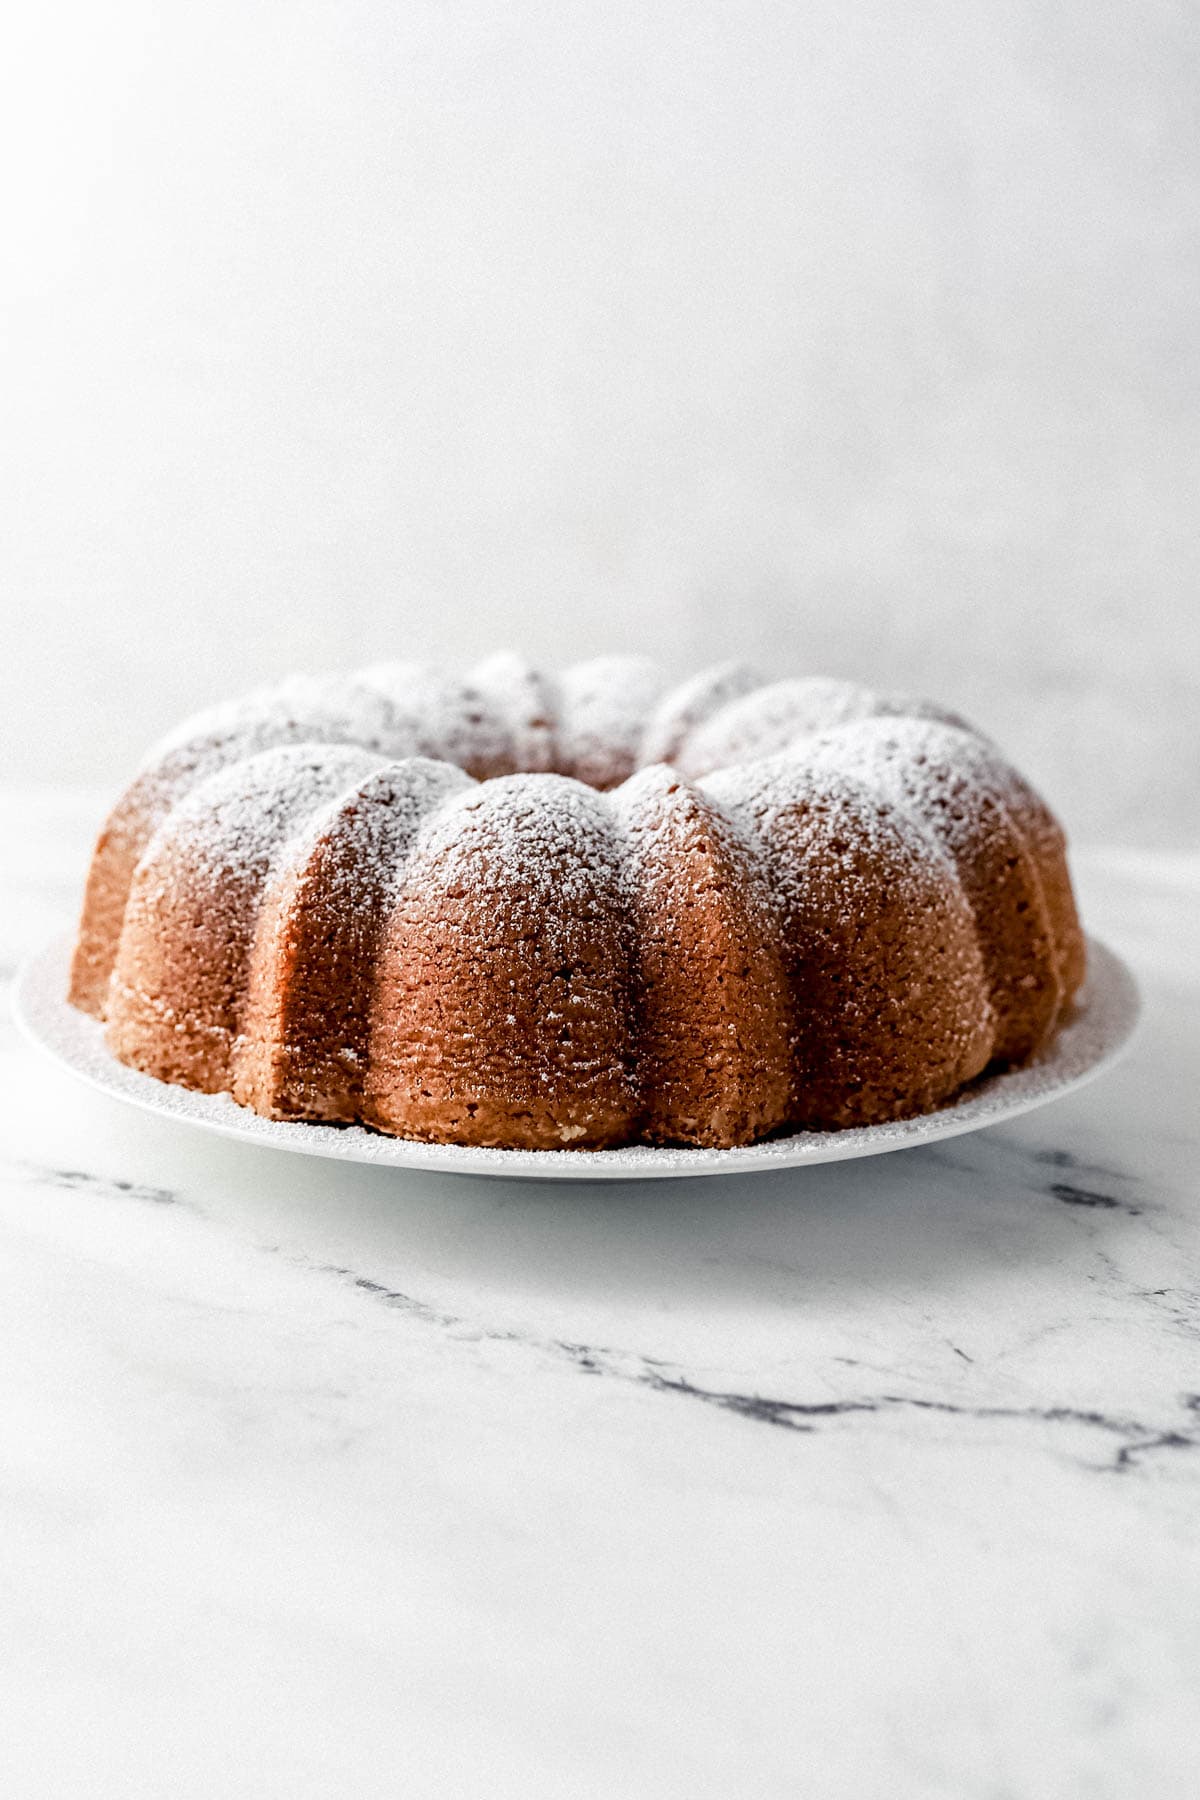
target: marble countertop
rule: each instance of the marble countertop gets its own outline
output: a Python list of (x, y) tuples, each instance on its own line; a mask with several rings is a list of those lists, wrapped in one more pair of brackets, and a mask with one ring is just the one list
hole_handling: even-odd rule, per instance
[[(71, 1081), (0, 1023), (4, 1097), (0, 1173), (0, 1592), (0, 1787), (20, 1800), (488, 1796), (488, 1800), (908, 1799), (1005, 1800), (1194, 1795), (1200, 1719), (1200, 1108), (1200, 858), (1104, 853), (1077, 858), (1087, 924), (1131, 960), (1145, 990), (1147, 1017), (1129, 1058), (1091, 1088), (1006, 1127), (878, 1160), (695, 1183), (527, 1185), (334, 1165), (219, 1141), (125, 1109)], [(72, 915), (97, 807), (85, 794), (0, 803), (9, 858), (0, 898), (3, 973)]]

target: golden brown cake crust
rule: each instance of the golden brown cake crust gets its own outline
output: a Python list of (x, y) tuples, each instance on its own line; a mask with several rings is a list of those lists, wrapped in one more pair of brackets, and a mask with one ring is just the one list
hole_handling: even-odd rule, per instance
[(109, 1045), (118, 1057), (162, 1078), (210, 1092), (235, 1089), (243, 1047), (252, 953), (263, 896), (275, 855), (298, 825), (378, 765), (378, 759), (355, 747), (298, 745), (269, 751), (225, 769), (168, 815), (134, 873), (106, 1008)]
[(929, 854), (929, 843), (903, 809), (854, 776), (789, 759), (771, 759), (711, 780), (707, 788), (732, 807), (763, 842), (779, 899), (792, 1031), (790, 1121), (819, 1129), (860, 1125), (931, 1109), (984, 1069), (992, 1052), (996, 1021), (987, 995), (981, 954), (968, 901), (949, 862)]
[(365, 1103), (367, 1121), (401, 1135), (435, 1141), (535, 1148), (600, 1147), (629, 1138), (639, 1109), (633, 1062), (628, 918), (616, 845), (597, 795), (574, 780), (546, 775), (498, 780), (453, 799), (419, 845), (385, 931), (377, 968)]
[(766, 683), (734, 664), (673, 685), (647, 659), (608, 657), (552, 677), (513, 657), (494, 657), (463, 678), (403, 662), (331, 679), (300, 678), (201, 715), (154, 752), (104, 826), (89, 875), (70, 988), (73, 1003), (103, 1019), (113, 1054), (162, 1079), (233, 1096), (266, 1116), (351, 1121), (430, 1141), (537, 1148), (594, 1147), (633, 1141), (729, 1146), (799, 1124), (835, 1130), (937, 1107), (990, 1063), (1024, 1061), (1046, 1044), (1085, 976), (1084, 948), (1058, 820), (993, 746), (941, 708), (818, 677)]
[(396, 871), (405, 868), (426, 812), (472, 785), (468, 776), (447, 764), (414, 759), (374, 772), (315, 816), (274, 866), (258, 913), (242, 1027), (243, 1045), (232, 1090), (235, 1099), (266, 1116), (351, 1122), (362, 1118), (371, 1026), (370, 997), (383, 935), (396, 899)]
[(1040, 862), (1002, 761), (964, 730), (926, 719), (877, 717), (815, 738), (803, 753), (809, 766), (854, 774), (917, 818), (952, 860), (968, 902), (983, 959), (984, 977), (996, 1024), (990, 1060), (1016, 1064), (1039, 1050), (1049, 1037), (1066, 998), (1066, 983)]
[(635, 999), (641, 1135), (653, 1142), (718, 1146), (750, 1142), (783, 1125), (788, 1117), (789, 1014), (778, 919), (760, 863), (715, 804), (663, 765), (647, 769), (622, 789), (619, 818), (626, 838), (625, 881), (633, 930), (633, 990)]

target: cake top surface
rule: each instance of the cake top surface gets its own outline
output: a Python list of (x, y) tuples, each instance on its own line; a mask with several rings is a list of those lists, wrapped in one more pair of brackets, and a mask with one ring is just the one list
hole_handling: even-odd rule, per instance
[[(170, 817), (173, 831), (208, 841), (229, 867), (250, 869), (270, 860), (291, 819), (314, 845), (339, 814), (354, 836), (358, 859), (394, 867), (399, 839), (423, 857), (484, 861), (499, 892), (508, 878), (570, 881), (575, 865), (611, 861), (615, 831), (682, 840), (684, 811), (670, 798), (678, 786), (721, 821), (733, 854), (754, 861), (764, 832), (792, 808), (802, 785), (809, 822), (823, 817), (835, 856), (842, 839), (828, 821), (853, 813), (855, 842), (890, 849), (900, 880), (912, 862), (909, 825), (945, 799), (947, 766), (1010, 795), (1019, 779), (964, 722), (925, 701), (889, 695), (846, 680), (818, 675), (767, 681), (744, 665), (726, 662), (674, 683), (645, 656), (606, 656), (548, 673), (514, 654), (499, 654), (461, 676), (418, 661), (395, 661), (336, 676), (298, 675), (211, 708), (178, 727), (153, 750), (133, 791), (151, 826)], [(850, 906), (854, 872), (846, 865), (844, 888)]]

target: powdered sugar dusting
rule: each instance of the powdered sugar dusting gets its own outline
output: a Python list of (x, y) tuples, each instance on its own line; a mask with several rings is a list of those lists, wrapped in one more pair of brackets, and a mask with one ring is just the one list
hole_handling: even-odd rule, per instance
[(558, 705), (555, 680), (515, 654), (499, 653), (478, 664), (470, 673), (470, 682), (487, 700), (498, 719), (503, 720), (511, 748), (511, 772), (545, 773), (555, 770), (558, 755), (555, 729)]
[[(335, 913), (393, 895), (400, 911), (425, 892), (431, 920), (454, 916), (469, 937), (492, 908), (483, 943), (498, 957), (516, 943), (561, 942), (563, 978), (588, 963), (579, 928), (608, 943), (594, 993), (625, 985), (640, 932), (652, 937), (664, 905), (640, 914), (639, 866), (644, 851), (672, 870), (671, 908), (683, 919), (715, 896), (742, 908), (734, 937), (771, 945), (804, 938), (808, 970), (825, 969), (832, 1017), (859, 976), (855, 932), (873, 944), (874, 987), (857, 995), (854, 1031), (886, 1013), (893, 1039), (930, 1047), (935, 991), (956, 1020), (941, 1059), (953, 1073), (956, 1031), (962, 1039), (960, 1080), (981, 1066), (970, 1043), (991, 1015), (968, 901), (950, 853), (947, 823), (970, 815), (970, 790), (1011, 799), (1050, 841), (1057, 825), (989, 745), (965, 729), (930, 723), (938, 709), (825, 677), (761, 684), (751, 672), (732, 664), (671, 687), (645, 657), (610, 657), (572, 666), (556, 683), (516, 657), (495, 657), (464, 679), (419, 662), (390, 663), (344, 677), (298, 677), (199, 716), (162, 743), (110, 822), (91, 886), (100, 897), (86, 965), (107, 981), (113, 929), (148, 837), (159, 827), (174, 847), (160, 880), (188, 862), (244, 895), (301, 883), (313, 852), (329, 876)], [(711, 771), (697, 786), (647, 754), (669, 743), (681, 768)], [(439, 967), (437, 930), (429, 926), (429, 967)], [(928, 1104), (948, 1089), (938, 1074)], [(632, 1061), (632, 1039), (613, 1054)]]
[(289, 858), (303, 868), (317, 842), (336, 830), (344, 853), (337, 868), (347, 885), (346, 904), (354, 904), (357, 894), (383, 895), (396, 893), (422, 826), (439, 808), (456, 795), (476, 789), (475, 781), (449, 763), (413, 756), (383, 765), (352, 789), (338, 794), (332, 801), (313, 812), (289, 849)]
[(203, 762), (207, 746), (223, 745), (268, 748), (271, 744), (292, 741), (341, 741), (386, 753), (392, 748), (393, 714), (385, 696), (351, 675), (319, 677), (296, 675), (274, 685), (217, 705), (183, 722), (152, 749), (143, 766), (149, 768), (177, 760), (177, 752), (194, 749), (197, 762)]
[(992, 746), (969, 731), (928, 718), (881, 716), (823, 734), (804, 745), (805, 767), (852, 773), (906, 812), (933, 843), (952, 847), (956, 855), (968, 855), (1003, 820), (1010, 830), (1029, 808), (1018, 776)]
[(643, 765), (675, 761), (687, 742), (704, 722), (746, 695), (765, 686), (763, 678), (747, 665), (729, 661), (668, 689), (649, 717), (639, 750), (639, 760)]
[(810, 677), (774, 682), (726, 705), (693, 732), (681, 750), (680, 765), (688, 774), (699, 776), (733, 764), (767, 756), (793, 745), (799, 738), (855, 718), (871, 716), (878, 709), (879, 697), (871, 690), (850, 682), (821, 677)]
[(162, 835), (168, 835), (174, 848), (183, 847), (199, 868), (207, 864), (240, 881), (262, 880), (278, 847), (324, 806), (349, 792), (380, 768), (380, 758), (358, 747), (343, 745), (279, 746), (238, 762), (206, 780), (171, 812), (158, 837), (152, 840), (145, 859), (153, 862)]
[(767, 898), (771, 884), (770, 869), (763, 842), (749, 812), (726, 806), (706, 784), (687, 783), (671, 765), (661, 763), (642, 768), (608, 797), (623, 836), (640, 841), (645, 849), (652, 845), (669, 851), (683, 846), (695, 819), (692, 808), (670, 803), (679, 789), (695, 799), (694, 813), (703, 817), (730, 868), (739, 872), (743, 900), (751, 917), (757, 917), (763, 930), (777, 936), (779, 925), (775, 910)]
[(396, 756), (417, 755), (448, 761), (479, 777), (505, 772), (513, 767), (513, 747), (509, 730), (481, 690), (465, 680), (425, 663), (402, 662), (377, 665), (363, 671), (354, 679), (366, 691), (384, 695), (390, 709), (390, 736), (386, 747)]
[(883, 695), (859, 684), (825, 677), (787, 679), (755, 690), (725, 706), (690, 734), (680, 751), (679, 762), (684, 771), (695, 776), (802, 745), (807, 738), (841, 725), (880, 716), (947, 717), (939, 709), (917, 699)]
[(735, 868), (752, 861), (747, 840), (731, 817), (725, 814), (712, 797), (684, 779), (669, 764), (659, 763), (641, 769), (607, 797), (623, 840), (634, 842), (643, 853), (651, 849), (666, 852), (682, 848), (701, 821)]
[(570, 666), (560, 679), (559, 751), (562, 770), (595, 787), (605, 789), (616, 786), (636, 769), (647, 720), (665, 685), (662, 671), (648, 658), (609, 656)]
[(495, 655), (464, 679), (421, 661), (379, 664), (351, 675), (298, 675), (196, 714), (155, 745), (142, 766), (141, 802), (162, 807), (215, 768), (278, 744), (312, 742), (353, 744), (393, 758), (420, 756), (451, 762), (480, 778), (516, 772), (561, 772), (606, 790), (641, 766), (672, 759), (690, 776), (773, 753), (852, 719), (887, 715), (937, 718), (963, 727), (961, 721), (924, 701), (880, 694), (848, 682), (812, 677), (767, 684), (742, 664), (725, 664), (669, 687), (658, 667), (643, 657), (606, 657), (571, 666), (557, 679), (513, 655)]
[[(761, 843), (771, 838), (782, 821), (799, 807), (837, 815), (843, 827), (842, 849), (847, 877), (843, 890), (845, 904), (851, 904), (855, 886), (851, 870), (861, 859), (890, 863), (892, 880), (923, 886), (930, 858), (948, 868), (943, 852), (916, 829), (907, 814), (888, 804), (851, 770), (809, 761), (802, 749), (719, 770), (696, 784), (739, 822), (744, 835)], [(776, 882), (803, 880), (804, 868), (776, 861), (772, 868)]]
[[(493, 780), (469, 791), (457, 793), (424, 820), (418, 843), (422, 860), (437, 862), (439, 883), (452, 883), (457, 869), (477, 883), (482, 875), (503, 901), (505, 893), (524, 904), (531, 896), (556, 901), (548, 916), (595, 900), (597, 873), (615, 894), (620, 878), (618, 846), (607, 798), (574, 779), (556, 775), (520, 775)], [(481, 864), (480, 851), (486, 847), (486, 861)]]

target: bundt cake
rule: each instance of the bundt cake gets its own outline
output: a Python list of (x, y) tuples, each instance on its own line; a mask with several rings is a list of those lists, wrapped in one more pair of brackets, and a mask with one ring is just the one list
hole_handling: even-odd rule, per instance
[(1084, 977), (1084, 951), (1058, 822), (989, 741), (940, 708), (823, 677), (764, 682), (745, 668), (724, 665), (678, 685), (644, 658), (600, 658), (552, 676), (505, 655), (458, 679), (419, 664), (384, 665), (339, 680), (298, 678), (195, 717), (155, 750), (104, 826), (91, 866), (72, 974), (71, 1001), (103, 1020), (114, 1056), (165, 1081), (231, 1096), (267, 1117), (366, 1123), (388, 1133), (435, 1142), (532, 1148), (605, 1147), (629, 1141), (733, 1147), (787, 1127), (830, 1129), (889, 1120), (939, 1106), (990, 1065), (1023, 1063), (1045, 1045)]

